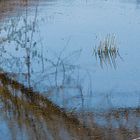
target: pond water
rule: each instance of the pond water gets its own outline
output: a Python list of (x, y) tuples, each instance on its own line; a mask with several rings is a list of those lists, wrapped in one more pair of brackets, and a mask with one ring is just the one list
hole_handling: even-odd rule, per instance
[[(118, 139), (118, 134), (120, 139), (131, 139), (138, 136), (140, 124), (138, 112), (139, 112), (140, 100), (140, 67), (139, 63), (140, 57), (139, 53), (140, 51), (140, 13), (140, 0), (93, 0), (49, 0), (13, 1), (0, 1), (0, 6), (5, 8), (0, 8), (0, 41), (1, 53), (0, 64), (1, 72), (7, 73), (9, 77), (16, 80), (27, 87), (39, 92), (41, 96), (48, 99), (65, 112), (73, 115), (86, 127), (92, 129), (97, 125), (103, 133), (99, 139)], [(94, 139), (90, 137), (89, 139)]]

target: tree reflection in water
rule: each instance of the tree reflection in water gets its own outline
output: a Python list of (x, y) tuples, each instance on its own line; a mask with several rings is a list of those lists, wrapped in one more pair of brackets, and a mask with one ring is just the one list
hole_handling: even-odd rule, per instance
[[(26, 88), (20, 84), (12, 80), (10, 80), (6, 74), (0, 74), (0, 96), (1, 106), (0, 104), (1, 111), (0, 115), (6, 123), (11, 135), (12, 139), (18, 139), (24, 135), (24, 139), (35, 139), (43, 140), (48, 139), (65, 140), (69, 139), (84, 140), (100, 139), (113, 140), (118, 140), (130, 139), (138, 137), (139, 129), (139, 108), (133, 109), (129, 108), (123, 109), (110, 110), (102, 113), (88, 112), (84, 107), (84, 102), (87, 96), (82, 94), (87, 92), (87, 90), (83, 91), (82, 83), (86, 87), (89, 83), (84, 83), (82, 77), (86, 73), (77, 73), (80, 71), (78, 66), (73, 63), (77, 60), (74, 56), (79, 56), (81, 50), (76, 51), (69, 55), (64, 57), (63, 56), (65, 48), (52, 59), (42, 45), (40, 36), (38, 36), (39, 28), (37, 28), (37, 8), (36, 6), (34, 16), (31, 20), (28, 16), (28, 12), (26, 8), (24, 17), (17, 17), (9, 22), (3, 29), (0, 40), (0, 62), (1, 66), (13, 79), (18, 77), (20, 82), (27, 86), (28, 84), (28, 88)], [(116, 60), (120, 54), (115, 43), (114, 37), (107, 36), (100, 44), (98, 48), (94, 50), (94, 54), (99, 61), (102, 68), (104, 64), (109, 65), (115, 68), (117, 67)], [(63, 107), (68, 107), (68, 113), (56, 106), (46, 98), (40, 94), (36, 93), (31, 90), (31, 87), (40, 91), (45, 91), (47, 96), (57, 93), (56, 94), (55, 98), (60, 97), (64, 103)], [(69, 108), (76, 102), (75, 108)], [(13, 49), (9, 51), (9, 44)], [(77, 109), (79, 104), (80, 104), (80, 110)], [(131, 122), (131, 117), (135, 121)], [(24, 1), (26, 6), (27, 2), (28, 1)], [(59, 102), (59, 98), (55, 100)], [(90, 87), (89, 91), (93, 88)], [(65, 106), (65, 103), (69, 105)], [(4, 129), (1, 126), (0, 129)]]
[[(120, 139), (118, 140), (131, 139), (139, 136), (139, 125), (140, 109), (123, 109), (107, 112), (103, 114), (97, 114), (85, 113), (86, 125), (82, 123), (82, 120), (78, 119), (74, 116), (66, 113), (47, 99), (39, 94), (32, 91), (32, 89), (26, 88), (22, 85), (14, 81), (9, 79), (7, 75), (3, 74), (0, 74), (0, 115), (3, 120), (6, 124), (9, 130), (10, 134), (6, 135), (11, 135), (12, 139), (26, 139), (33, 140), (31, 139), (40, 140), (46, 140), (44, 139), (53, 140), (55, 139), (60, 140), (74, 139), (79, 140), (90, 140), (94, 139), (96, 140), (100, 139), (115, 140)], [(132, 117), (135, 122), (131, 122)], [(101, 121), (105, 122), (100, 124), (100, 120)], [(4, 129), (1, 125), (0, 129)]]
[[(87, 140), (92, 138), (94, 133), (92, 130), (84, 128), (82, 125), (80, 125), (79, 121), (72, 116), (69, 116), (62, 111), (60, 109), (45, 98), (37, 93), (32, 92), (32, 90), (24, 87), (16, 82), (11, 80), (5, 75), (1, 74), (0, 77), (0, 99), (1, 109), (0, 116), (3, 116), (4, 121), (6, 122), (13, 140), (18, 139), (20, 136), (22, 140), (22, 135), (24, 135), (23, 139), (36, 140), (47, 140), (45, 139), (52, 140), (56, 139), (58, 140), (77, 139), (82, 140), (86, 139)], [(0, 129), (4, 129), (2, 128), (0, 127)]]

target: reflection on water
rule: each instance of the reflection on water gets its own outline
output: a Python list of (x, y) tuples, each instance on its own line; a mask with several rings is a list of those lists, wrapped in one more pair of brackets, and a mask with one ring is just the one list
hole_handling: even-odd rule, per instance
[[(118, 140), (130, 139), (138, 137), (140, 130), (139, 116), (140, 96), (140, 89), (139, 85), (140, 81), (140, 68), (137, 60), (140, 59), (138, 43), (140, 44), (139, 35), (139, 9), (136, 8), (137, 1), (129, 2), (124, 0), (118, 1), (109, 0), (107, 1), (92, 0), (84, 1), (79, 0), (67, 1), (45, 0), (35, 1), (22, 0), (14, 3), (21, 3), (17, 6), (9, 1), (0, 1), (0, 5), (6, 5), (6, 9), (0, 10), (1, 19), (0, 28), (0, 71), (6, 74), (1, 74), (0, 78), (0, 105), (1, 111), (0, 118), (3, 124), (0, 128), (0, 140), (2, 133), (9, 136), (7, 139), (53, 139), (81, 139), (85, 140), (90, 139), (97, 139)], [(106, 38), (101, 40), (96, 43), (96, 39), (101, 36)], [(94, 49), (94, 54), (97, 60), (93, 59), (93, 48), (90, 47), (97, 45)], [(117, 40), (111, 35), (115, 33)], [(10, 80), (8, 76), (13, 79), (19, 82)], [(32, 91), (39, 91), (39, 94), (35, 93)], [(122, 61), (121, 53), (125, 61)], [(112, 70), (110, 67), (116, 68)], [(100, 65), (103, 69), (97, 66)]]
[(33, 93), (31, 89), (28, 89), (17, 83), (8, 79), (5, 75), (1, 74), (0, 77), (0, 118), (4, 125), (0, 126), (0, 131), (6, 131), (4, 136), (3, 137), (0, 133), (0, 138), (7, 136), (7, 140), (10, 139), (17, 140), (21, 139), (30, 140), (47, 140), (45, 139), (52, 140), (56, 139), (58, 140), (83, 139), (87, 139), (87, 140), (92, 138), (91, 134), (95, 134), (89, 129), (89, 130), (83, 127), (79, 124), (78, 120), (77, 120), (71, 116), (72, 117), (69, 117), (56, 106), (55, 106), (49, 101), (45, 98), (36, 93)]
[(90, 140), (94, 139), (96, 140), (101, 139), (114, 140), (118, 140), (130, 139), (138, 137), (139, 133), (139, 121), (140, 113), (139, 109), (134, 110), (132, 109), (123, 109), (107, 112), (103, 114), (97, 114), (99, 113), (91, 114), (90, 112), (85, 114), (86, 117), (84, 121), (86, 121), (86, 127), (80, 118), (80, 114), (78, 115), (80, 122), (73, 116), (69, 114), (66, 114), (62, 111), (56, 106), (55, 106), (49, 101), (38, 93), (32, 92), (32, 90), (25, 87), (12, 80), (9, 79), (7, 75), (1, 74), (0, 77), (0, 121), (4, 124), (0, 126), (0, 131), (5, 134), (0, 136), (0, 138), (7, 136), (7, 140), (11, 139), (16, 140), (22, 139), (29, 140), (35, 139), (36, 140), (47, 140), (45, 139), (52, 140), (56, 139), (59, 140), (69, 140), (73, 139), (80, 140)]

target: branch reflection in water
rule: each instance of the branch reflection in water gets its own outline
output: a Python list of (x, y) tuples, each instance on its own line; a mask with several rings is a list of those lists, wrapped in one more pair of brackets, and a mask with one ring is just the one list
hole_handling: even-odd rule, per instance
[[(63, 56), (65, 48), (57, 55), (52, 59), (44, 48), (41, 42), (40, 43), (41, 38), (37, 36), (40, 28), (35, 27), (37, 24), (37, 8), (36, 6), (34, 17), (31, 22), (28, 15), (27, 8), (23, 18), (21, 17), (11, 20), (9, 26), (6, 25), (7, 29), (3, 28), (5, 32), (1, 34), (6, 36), (0, 39), (1, 51), (1, 66), (9, 72), (18, 76), (22, 74), (27, 76), (28, 85), (29, 89), (17, 83), (14, 83), (9, 79), (2, 76), (0, 87), (1, 105), (2, 114), (5, 121), (8, 122), (8, 126), (11, 132), (13, 139), (17, 139), (19, 133), (16, 132), (22, 131), (25, 133), (25, 137), (29, 137), (29, 139), (42, 139), (40, 140), (49, 139), (78, 139), (82, 140), (95, 139), (105, 139), (109, 140), (116, 139), (128, 139), (134, 135), (138, 136), (139, 128), (137, 116), (139, 117), (139, 109), (134, 110), (128, 109), (120, 111), (116, 110), (112, 114), (112, 111), (101, 114), (95, 114), (92, 112), (87, 113), (84, 108), (85, 102), (87, 96), (83, 96), (88, 90), (83, 91), (82, 83), (86, 88), (85, 84), (90, 85), (87, 81), (84, 83), (82, 77), (84, 73), (75, 75), (75, 70), (79, 66), (72, 64), (76, 60), (74, 56), (79, 55), (81, 51), (79, 50), (67, 56)], [(116, 68), (118, 63), (116, 61), (119, 55), (119, 51), (116, 45), (116, 41), (115, 36), (109, 35), (102, 41), (101, 41), (98, 47), (94, 49), (94, 54), (99, 61), (102, 68), (104, 64)], [(56, 98), (61, 96), (64, 102), (70, 101), (68, 105), (74, 105), (74, 103), (81, 103), (81, 112), (73, 112), (80, 114), (84, 125), (79, 125), (79, 121), (77, 119), (69, 117), (55, 105), (48, 101), (45, 97), (35, 93), (30, 90), (30, 87), (34, 87), (36, 86), (40, 86), (39, 92), (43, 86), (43, 90), (50, 91), (50, 95), (55, 91), (57, 95)], [(133, 116), (136, 123), (133, 123), (133, 128), (129, 126)], [(13, 49), (9, 51), (9, 43)], [(62, 89), (65, 94), (61, 94)], [(77, 109), (73, 108), (72, 112)], [(85, 127), (86, 124), (90, 128)], [(74, 101), (75, 97), (78, 99)], [(22, 80), (25, 82), (22, 76)], [(69, 92), (65, 92), (68, 90), (69, 88)], [(75, 107), (78, 108), (77, 104)]]
[[(3, 118), (3, 122), (5, 122), (7, 127), (8, 127), (9, 131), (5, 131), (10, 133), (6, 135), (9, 136), (10, 135), (13, 140), (19, 139), (32, 140), (47, 140), (45, 139), (52, 140), (68, 140), (72, 139), (83, 140), (89, 140), (93, 138), (93, 136), (91, 136), (95, 133), (91, 130), (81, 125), (77, 119), (64, 113), (60, 108), (54, 105), (44, 97), (21, 85), (14, 81), (9, 79), (6, 74), (0, 74), (0, 118)], [(1, 125), (0, 130), (4, 129)]]
[[(4, 74), (0, 74), (0, 120), (5, 124), (4, 128), (2, 124), (0, 127), (0, 131), (7, 129), (6, 135), (14, 140), (24, 139), (33, 140), (31, 139), (38, 140), (56, 140), (54, 139), (61, 140), (69, 140), (73, 139), (80, 140), (93, 140), (91, 139), (100, 140), (104, 139), (107, 140), (118, 140), (131, 139), (139, 136), (139, 125), (140, 109), (125, 109), (111, 110), (107, 112), (101, 113), (96, 113), (84, 112), (86, 124), (83, 124), (79, 113), (79, 118), (77, 118), (71, 114), (66, 113), (58, 107), (56, 106), (46, 98), (40, 95), (40, 93), (34, 92), (33, 93), (32, 89), (26, 88), (22, 85), (13, 80), (10, 80), (8, 75)], [(132, 116), (135, 121), (131, 122)]]

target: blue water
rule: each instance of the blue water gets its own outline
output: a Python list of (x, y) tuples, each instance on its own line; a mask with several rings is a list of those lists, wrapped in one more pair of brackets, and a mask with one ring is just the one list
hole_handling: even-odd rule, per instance
[[(40, 91), (45, 96), (46, 96), (56, 104), (62, 108), (66, 109), (68, 111), (73, 111), (76, 113), (83, 112), (102, 112), (111, 110), (115, 110), (120, 108), (127, 109), (131, 108), (135, 109), (140, 106), (140, 67), (139, 63), (140, 57), (139, 53), (140, 51), (140, 1), (138, 0), (104, 0), (75, 0), (43, 1), (43, 0), (33, 5), (29, 5), (27, 9), (28, 11), (28, 24), (34, 20), (36, 5), (37, 4), (37, 18), (33, 40), (37, 42), (36, 48), (44, 58), (44, 65), (43, 67), (41, 58), (31, 58), (31, 65), (32, 69), (31, 72), (30, 83), (34, 90)], [(5, 71), (14, 73), (17, 80), (27, 86), (29, 81), (25, 77), (27, 74), (27, 67), (24, 60), (24, 56), (26, 56), (26, 50), (19, 47), (18, 51), (15, 50), (16, 46), (14, 41), (11, 41), (10, 46), (7, 42), (4, 43), (5, 47), (12, 55), (18, 57), (12, 64), (6, 63), (2, 63), (1, 66)], [(99, 45), (100, 41), (104, 40), (108, 35), (116, 37), (115, 42), (120, 55), (115, 58), (116, 66), (110, 65), (107, 61), (103, 62), (103, 66), (100, 65), (100, 62), (93, 54), (94, 47)], [(24, 25), (23, 19), (25, 15), (24, 7), (22, 12), (14, 11), (13, 16), (8, 18), (8, 20), (13, 19), (18, 23), (17, 29)], [(4, 20), (1, 23), (3, 27), (11, 23)], [(14, 62), (20, 57), (22, 62), (18, 65)], [(4, 54), (5, 58), (12, 59), (10, 55)], [(4, 30), (0, 36), (6, 36)], [(55, 69), (58, 61), (58, 69)], [(31, 34), (30, 30), (28, 34)], [(20, 17), (20, 19), (16, 20)]]

